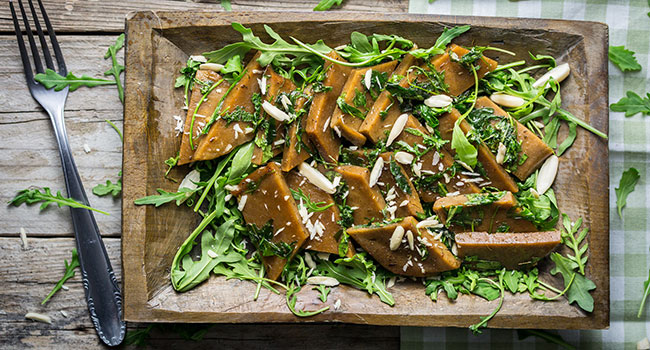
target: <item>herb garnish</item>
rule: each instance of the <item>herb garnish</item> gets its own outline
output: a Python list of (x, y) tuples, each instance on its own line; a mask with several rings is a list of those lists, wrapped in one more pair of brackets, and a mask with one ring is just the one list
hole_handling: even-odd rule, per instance
[(303, 200), (302, 204), (306, 207), (309, 212), (320, 212), (326, 210), (334, 205), (334, 202), (327, 204), (323, 201), (319, 202), (312, 202), (310, 197), (308, 195), (304, 194), (301, 188), (299, 188), (298, 191), (291, 189), (290, 190), (294, 199), (297, 201)]
[(338, 97), (336, 101), (337, 105), (343, 113), (353, 116), (360, 119), (364, 120), (366, 116), (366, 114), (357, 108), (349, 104), (345, 101), (346, 97), (345, 92)]
[(411, 194), (411, 188), (408, 183), (408, 180), (401, 167), (395, 160), (391, 157), (389, 164), (389, 170), (393, 177), (398, 188), (404, 193)]
[(75, 276), (75, 269), (81, 265), (78, 258), (78, 254), (76, 249), (72, 249), (72, 256), (70, 262), (64, 259), (65, 269), (64, 276), (60, 279), (52, 290), (41, 303), (43, 305), (48, 301), (49, 301), (52, 296), (62, 288), (64, 283), (71, 278)]

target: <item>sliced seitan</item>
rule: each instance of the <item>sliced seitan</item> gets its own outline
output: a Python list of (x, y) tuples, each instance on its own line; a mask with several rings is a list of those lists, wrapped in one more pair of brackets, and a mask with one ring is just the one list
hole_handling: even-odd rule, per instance
[[(426, 230), (421, 230), (416, 229), (417, 221), (412, 217), (406, 217), (401, 222), (375, 227), (355, 227), (348, 229), (349, 235), (382, 266), (391, 272), (400, 275), (419, 277), (431, 276), (442, 272), (456, 269), (460, 267), (460, 261), (449, 251), (445, 245), (438, 240)], [(395, 250), (391, 250), (391, 240), (396, 230), (404, 232)], [(408, 236), (412, 236), (412, 245)]]
[(455, 239), (458, 251), (459, 258), (475, 257), (482, 260), (493, 261), (497, 261), (503, 266), (509, 269), (514, 269), (532, 266), (538, 261), (550, 253), (561, 241), (561, 236), (559, 231), (547, 231), (545, 232), (504, 233), (468, 232), (455, 234)]
[[(447, 52), (435, 58), (431, 63), (438, 72), (444, 72), (444, 81), (448, 86), (449, 95), (458, 96), (466, 90), (474, 85), (475, 80), (472, 72), (461, 65), (460, 63), (452, 61), (450, 54), (455, 56), (461, 58), (470, 51), (458, 45), (452, 44), (448, 47)], [(482, 78), (488, 73), (492, 71), (497, 67), (498, 63), (491, 59), (481, 55), (478, 63), (481, 67), (477, 72), (478, 79)]]
[[(498, 164), (495, 156), (483, 142), (475, 146), (477, 149), (477, 160), (481, 163), (486, 175), (493, 186), (501, 190), (509, 191), (514, 193), (518, 192), (518, 187), (515, 182), (501, 165)], [(444, 114), (439, 117), (439, 124), (438, 129), (443, 139), (449, 140), (451, 143), (454, 124), (461, 116), (457, 109), (452, 109), (452, 111)], [(460, 124), (461, 131), (466, 134), (472, 129), (471, 125), (464, 119)], [(449, 147), (448, 151), (453, 154), (455, 153)], [(450, 147), (450, 142), (446, 145)]]
[(420, 213), (424, 213), (421, 203), (415, 188), (411, 182), (407, 173), (401, 165), (395, 161), (393, 152), (387, 152), (380, 155), (384, 162), (384, 167), (378, 181), (378, 185), (382, 188), (382, 192), (385, 193), (384, 198), (387, 204), (386, 210), (390, 216), (390, 219), (412, 216), (416, 216)]
[[(196, 83), (193, 86), (189, 103), (188, 110), (184, 125), (179, 155), (178, 165), (186, 164), (192, 162), (194, 153), (202, 138), (204, 136), (201, 131), (217, 107), (221, 99), (229, 88), (230, 84), (221, 77), (217, 72), (210, 70), (198, 70), (195, 76)], [(197, 110), (197, 106), (204, 95), (203, 91), (206, 87), (209, 89), (218, 83), (206, 96)], [(190, 145), (190, 129), (192, 129), (192, 142)], [(192, 124), (192, 116), (194, 116), (194, 121)]]
[(369, 111), (374, 104), (374, 100), (368, 89), (365, 85), (365, 77), (368, 71), (371, 70), (380, 73), (391, 73), (399, 61), (394, 60), (370, 67), (356, 69), (351, 72), (342, 90), (339, 98), (345, 103), (350, 106), (357, 109), (363, 116), (356, 116), (345, 112), (337, 105), (333, 113), (331, 121), (331, 127), (339, 134), (355, 145), (360, 146), (366, 142), (366, 137), (359, 130), (360, 127)]
[[(329, 163), (336, 163), (338, 159), (339, 153), (340, 141), (331, 128), (330, 124), (333, 111), (336, 106), (336, 101), (351, 71), (350, 67), (343, 66), (326, 60), (325, 65), (325, 77), (322, 83), (323, 87), (329, 91), (319, 92), (315, 94), (307, 117), (305, 130), (311, 141), (317, 149), (324, 160)], [(327, 56), (337, 60), (342, 60), (340, 56), (333, 50)]]
[(296, 101), (294, 109), (298, 114), (297, 119), (291, 123), (288, 129), (288, 143), (285, 142), (281, 167), (283, 171), (287, 172), (294, 168), (312, 156), (309, 152), (313, 152), (311, 143), (306, 135), (305, 130), (308, 111), (298, 112), (304, 109), (308, 110), (313, 93), (311, 87), (307, 87), (301, 94)]
[[(208, 134), (201, 141), (194, 155), (194, 160), (210, 160), (227, 154), (236, 147), (253, 139), (254, 135), (252, 132), (247, 133), (245, 129), (253, 127), (252, 123), (246, 122), (234, 121), (230, 123), (220, 117), (215, 120), (210, 128)], [(225, 98), (221, 107), (220, 111), (215, 111), (221, 116), (232, 113), (239, 109), (249, 113), (256, 113), (252, 100), (253, 95), (260, 92), (260, 88), (257, 79), (261, 77), (262, 69), (257, 60), (259, 53), (252, 58), (246, 67), (246, 73)]]
[[(399, 107), (399, 103), (393, 99), (388, 91), (383, 90), (375, 102), (358, 130), (374, 143), (386, 138), (394, 123), (402, 113)], [(399, 85), (406, 88), (410, 82), (406, 76), (410, 67), (416, 65), (417, 59), (408, 53), (402, 60), (391, 76), (405, 76), (400, 80)]]
[[(266, 90), (263, 99), (284, 111), (282, 103), (278, 100), (283, 93), (287, 94), (293, 92), (297, 88), (292, 81), (283, 77), (275, 72), (270, 64), (263, 73), (266, 78)], [(265, 140), (265, 148), (270, 148), (269, 152), (271, 157), (277, 156), (284, 148), (280, 142), (285, 139), (286, 124), (278, 121), (264, 113), (266, 122), (268, 120), (268, 126), (258, 128), (256, 139)], [(264, 158), (264, 151), (256, 142), (252, 160), (252, 164), (260, 165), (269, 160)], [(273, 128), (274, 131), (272, 140), (266, 140), (268, 134), (268, 127)]]
[(349, 191), (346, 200), (346, 204), (353, 208), (353, 219), (355, 225), (361, 225), (366, 224), (372, 221), (380, 221), (385, 218), (382, 212), (385, 208), (386, 204), (379, 190), (376, 186), (370, 188), (369, 181), (369, 170), (363, 167), (350, 165), (343, 165), (335, 168), (334, 170), (342, 175), (343, 180), (348, 186)]
[(445, 197), (437, 200), (434, 204), (433, 209), (440, 219), (442, 223), (452, 231), (457, 233), (461, 232), (482, 231), (490, 233), (499, 232), (533, 232), (538, 230), (533, 223), (517, 216), (521, 210), (518, 206), (517, 200), (511, 192), (503, 191), (501, 192), (489, 192)]
[(516, 170), (511, 173), (520, 180), (523, 181), (542, 165), (546, 158), (553, 154), (553, 150), (545, 143), (525, 126), (513, 118), (510, 117), (507, 112), (502, 109), (493, 102), (487, 97), (480, 97), (476, 102), (475, 108), (490, 108), (494, 111), (494, 115), (510, 118), (517, 125), (517, 139), (521, 144), (521, 151), (518, 157), (526, 157), (524, 162), (517, 166)]
[[(298, 199), (294, 194), (294, 199), (298, 206), (299, 212), (302, 212), (302, 222), (305, 226), (310, 236), (307, 241), (304, 248), (310, 250), (338, 255), (339, 251), (339, 240), (342, 236), (342, 228), (339, 224), (340, 214), (332, 196), (310, 182), (296, 170), (284, 173), (284, 177), (292, 193), (301, 193), (320, 208), (327, 207), (325, 210), (311, 212), (304, 200)], [(348, 241), (348, 256), (351, 257), (354, 251), (352, 244)], [(303, 205), (305, 209), (300, 209)]]
[[(292, 258), (308, 239), (309, 235), (304, 226), (296, 203), (278, 165), (273, 161), (264, 166), (256, 170), (240, 183), (237, 190), (231, 193), (237, 198), (246, 223), (256, 225), (259, 229), (272, 220), (273, 226), (273, 236), (270, 242), (277, 243), (283, 242), (295, 246), (289, 258)], [(288, 259), (275, 255), (262, 257), (266, 272), (268, 278), (275, 280), (279, 277)]]
[[(416, 161), (414, 165), (419, 169), (420, 176), (415, 175), (412, 166), (404, 166), (407, 172), (412, 181), (419, 180), (418, 193), (421, 201), (428, 203), (434, 202), (439, 198), (444, 196), (448, 193), (466, 194), (469, 193), (477, 193), (481, 191), (479, 185), (489, 182), (481, 177), (464, 175), (470, 173), (460, 169), (458, 164), (454, 165), (455, 161), (452, 155), (443, 147), (439, 150), (431, 149), (422, 155), (419, 161)], [(430, 136), (429, 132), (414, 116), (410, 115), (403, 132), (397, 137), (394, 149), (400, 149), (399, 142), (404, 142), (414, 149), (421, 150), (424, 145), (424, 137), (417, 134), (421, 133), (426, 136)], [(417, 130), (416, 134), (411, 130)]]

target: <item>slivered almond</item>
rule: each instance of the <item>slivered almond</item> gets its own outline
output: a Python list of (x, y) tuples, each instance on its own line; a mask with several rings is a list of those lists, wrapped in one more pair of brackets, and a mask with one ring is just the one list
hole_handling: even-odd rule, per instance
[(501, 93), (495, 93), (490, 96), (490, 98), (493, 102), (504, 107), (515, 108), (520, 107), (525, 104), (525, 100), (519, 97)]
[(416, 228), (422, 228), (433, 227), (439, 225), (439, 223), (437, 220), (433, 219), (426, 219), (422, 221), (421, 221), (416, 224)]
[(413, 234), (411, 230), (408, 230), (406, 233), (407, 240), (409, 247), (410, 250), (414, 250), (414, 238)]
[(558, 170), (559, 160), (557, 156), (551, 155), (544, 163), (541, 167), (539, 173), (537, 177), (536, 185), (536, 189), (539, 195), (543, 195), (552, 185), (555, 179)]
[(404, 128), (408, 120), (408, 114), (401, 114), (397, 119), (393, 125), (393, 126), (388, 137), (386, 145), (387, 147), (391, 145), (394, 140), (400, 135)]
[(178, 190), (182, 189), (180, 188), (185, 188), (190, 190), (194, 190), (198, 188), (198, 186), (196, 183), (200, 182), (200, 173), (196, 170), (192, 170), (186, 175), (179, 185)]
[(196, 62), (206, 63), (207, 62), (207, 58), (202, 55), (192, 55), (191, 54), (190, 59)]
[(505, 159), (506, 148), (504, 144), (503, 143), (499, 143), (498, 150), (496, 157), (496, 162), (499, 164), (503, 164)]
[(441, 108), (449, 106), (453, 101), (453, 100), (454, 99), (449, 96), (442, 94), (438, 95), (435, 95), (431, 96), (425, 100), (424, 99), (424, 104), (429, 107), (436, 108)]
[(200, 64), (199, 68), (203, 70), (211, 70), (216, 72), (220, 72), (224, 67), (223, 65), (215, 63), (202, 63), (204, 64)]
[(378, 157), (373, 167), (369, 176), (369, 183), (370, 187), (372, 187), (376, 185), (381, 174), (383, 170), (384, 165), (384, 161), (382, 157)]
[(283, 122), (290, 119), (290, 116), (286, 113), (273, 105), (267, 101), (262, 102), (262, 107), (266, 113), (270, 115), (270, 116), (278, 121)]
[(365, 74), (364, 79), (364, 84), (368, 91), (369, 90), (371, 89), (371, 87), (372, 70), (368, 69)]
[(25, 316), (26, 319), (30, 319), (36, 321), (50, 324), (52, 323), (51, 318), (47, 315), (42, 314), (33, 312), (28, 312)]
[(399, 246), (404, 236), (405, 232), (404, 228), (401, 226), (397, 226), (394, 231), (390, 239), (389, 243), (389, 247), (391, 251), (396, 251)]
[(332, 277), (322, 276), (312, 276), (307, 279), (307, 283), (309, 284), (316, 285), (325, 285), (323, 286), (333, 287), (339, 285), (339, 281), (336, 279)]
[(568, 76), (570, 72), (570, 68), (567, 62), (554, 68), (550, 71), (545, 74), (532, 84), (532, 87), (539, 88), (546, 85), (551, 78), (552, 78), (559, 83), (564, 80)]
[(304, 162), (299, 165), (299, 172), (311, 183), (327, 193), (332, 194), (336, 193), (336, 188), (322, 173), (311, 166)]
[(288, 95), (282, 95), (281, 98), (281, 102), (285, 110), (285, 111), (289, 111), (289, 106), (292, 106), (292, 104), (290, 100), (287, 96)]
[(395, 160), (399, 163), (407, 165), (412, 163), (411, 162), (413, 161), (414, 157), (413, 155), (407, 152), (401, 151), (399, 151), (395, 153)]
[(258, 84), (260, 88), (260, 92), (263, 97), (266, 93), (267, 85), (267, 81), (266, 76), (263, 75), (261, 79), (259, 78), (257, 78)]
[(309, 252), (305, 252), (305, 262), (309, 268), (317, 269), (316, 268), (317, 266), (310, 254)]

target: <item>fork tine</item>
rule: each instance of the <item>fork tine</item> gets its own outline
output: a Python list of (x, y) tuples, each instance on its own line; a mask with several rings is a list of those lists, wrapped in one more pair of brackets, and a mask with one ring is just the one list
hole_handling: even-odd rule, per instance
[(33, 4), (32, 0), (28, 0), (30, 8), (33, 18), (34, 24), (38, 34), (41, 46), (42, 51), (45, 61), (47, 68), (54, 70), (54, 66), (50, 52), (43, 32), (36, 12)]
[(29, 57), (27, 52), (20, 27), (16, 13), (13, 3), (13, 1), (10, 1), (10, 7), (14, 25), (15, 31), (17, 38), (19, 49), (28, 85), (34, 84), (33, 76), (33, 72), (29, 61)]
[(43, 19), (46, 25), (52, 47), (55, 53), (55, 55), (59, 68), (59, 74), (65, 76), (67, 75), (67, 70), (61, 50), (57, 41), (55, 33), (52, 27), (45, 9), (41, 0), (38, 0), (39, 5)]
[(19, 5), (23, 19), (23, 20), (30, 45), (31, 50), (33, 59), (37, 73), (44, 73), (43, 67), (41, 63), (40, 57), (31, 29), (28, 18), (27, 18), (25, 10), (21, 0), (18, 0)]

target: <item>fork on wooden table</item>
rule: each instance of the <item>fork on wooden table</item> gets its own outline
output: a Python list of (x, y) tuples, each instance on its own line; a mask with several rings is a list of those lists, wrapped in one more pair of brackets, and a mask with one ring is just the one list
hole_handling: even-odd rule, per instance
[[(30, 23), (21, 0), (18, 1), (31, 53), (31, 59), (26, 48), (19, 22), (14, 7), (13, 0), (10, 0), (10, 7), (27, 83), (32, 96), (49, 114), (54, 130), (59, 149), (68, 196), (86, 205), (89, 204), (69, 146), (64, 120), (64, 107), (68, 93), (68, 86), (59, 91), (46, 88), (34, 80), (34, 72), (32, 62), (36, 73), (44, 73), (44, 68), (55, 70), (58, 68), (58, 75), (67, 76), (67, 70), (61, 50), (41, 0), (38, 3), (56, 61), (56, 66), (48, 48), (48, 44), (32, 0), (28, 0), (33, 22), (40, 45), (40, 52), (31, 29)], [(125, 337), (125, 323), (122, 319), (122, 302), (121, 293), (92, 211), (79, 208), (71, 208), (71, 213), (86, 300), (92, 321), (99, 337), (106, 344), (112, 346), (119, 345)], [(41, 58), (41, 53), (44, 59), (44, 67)]]

